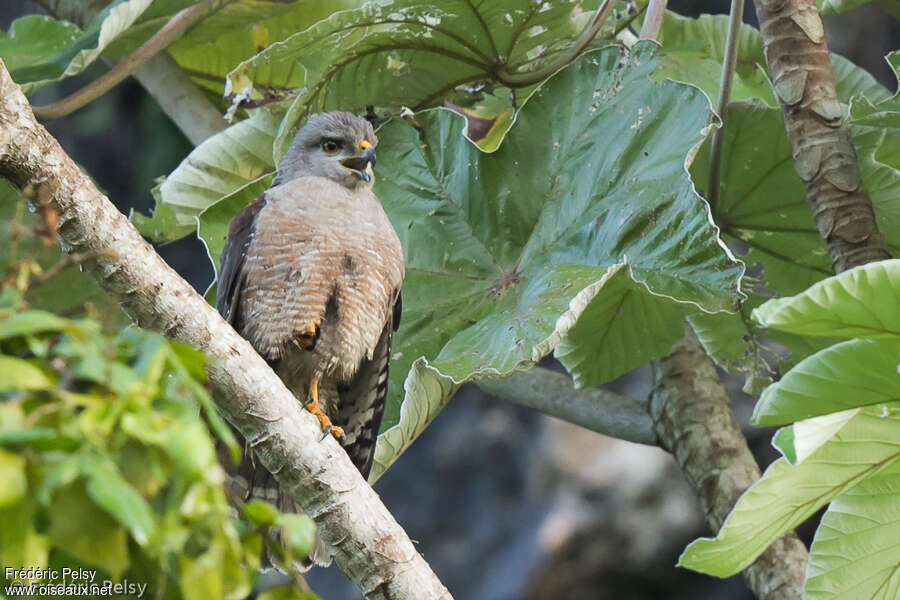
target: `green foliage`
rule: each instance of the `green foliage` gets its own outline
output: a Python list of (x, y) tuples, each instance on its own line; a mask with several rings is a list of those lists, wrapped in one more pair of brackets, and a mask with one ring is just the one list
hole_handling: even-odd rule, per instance
[(0, 56), (9, 70), (14, 71), (20, 67), (38, 64), (46, 61), (76, 40), (80, 32), (76, 26), (43, 16), (27, 15), (15, 20), (11, 25), (8, 33), (0, 33)]
[[(746, 26), (741, 29), (735, 93), (729, 111), (717, 204), (712, 207), (714, 219), (729, 247), (746, 262), (752, 275), (743, 279), (743, 290), (751, 296), (739, 314), (698, 315), (691, 318), (704, 347), (722, 368), (747, 375), (746, 391), (758, 394), (780, 369), (790, 366), (822, 347), (820, 342), (789, 334), (773, 334), (752, 321), (750, 311), (774, 295), (795, 294), (831, 274), (831, 264), (806, 202), (803, 183), (795, 170), (781, 110), (773, 99), (761, 68), (765, 63), (760, 32)], [(727, 18), (706, 16), (693, 20), (670, 16), (665, 20), (661, 36), (665, 46), (661, 58), (664, 75), (693, 82), (715, 97), (718, 93), (718, 81), (706, 65), (720, 61)], [(850, 121), (859, 156), (863, 180), (870, 192), (880, 227), (895, 254), (900, 248), (900, 217), (896, 208), (900, 178), (873, 157), (886, 142), (881, 128), (881, 135)], [(885, 102), (890, 94), (867, 73), (839, 56), (831, 56), (839, 99), (843, 102)], [(691, 173), (697, 186), (704, 189), (709, 183), (709, 143), (704, 144), (692, 164)], [(791, 352), (777, 351), (770, 342), (772, 338)]]
[[(716, 203), (709, 207), (694, 190), (709, 186), (709, 132), (716, 123), (707, 98), (717, 96), (726, 18), (665, 16), (659, 49), (648, 43), (590, 51), (557, 73), (600, 2), (362, 0), (232, 0), (173, 44), (168, 51), (198, 85), (216, 96), (225, 92), (239, 121), (202, 144), (153, 191), (158, 204), (152, 218), (134, 215), (134, 224), (155, 241), (172, 241), (197, 230), (217, 264), (230, 218), (263, 190), (297, 127), (310, 112), (339, 108), (361, 112), (370, 104), (380, 118), (411, 106), (416, 115), (381, 126), (376, 190), (403, 242), (407, 264), (402, 327), (396, 335), (388, 404), (372, 473), (373, 480), (418, 436), (463, 382), (525, 370), (552, 351), (581, 386), (602, 383), (666, 352), (688, 319), (706, 350), (723, 368), (746, 375), (746, 390), (757, 393), (790, 366), (794, 367), (763, 393), (753, 418), (759, 425), (785, 424), (772, 441), (784, 455), (741, 500), (715, 540), (700, 540), (687, 549), (680, 564), (724, 577), (746, 566), (773, 540), (830, 503), (812, 549), (806, 595), (825, 599), (851, 592), (870, 599), (894, 596), (897, 464), (900, 262), (890, 261), (831, 277), (831, 263), (812, 219), (767, 75), (760, 34), (746, 25), (738, 36), (739, 56)], [(95, 566), (111, 577), (142, 577), (168, 597), (230, 597), (247, 592), (262, 544), (283, 564), (307, 552), (314, 535), (311, 521), (258, 502), (243, 507), (249, 526), (226, 519), (220, 471), (208, 429), (226, 441), (230, 436), (202, 387), (202, 361), (187, 350), (131, 329), (106, 337), (94, 321), (64, 319), (88, 300), (110, 313), (101, 293), (74, 268), (33, 287), (62, 256), (43, 241), (52, 236), (52, 215), (24, 213), (21, 202), (0, 202), (0, 244), (9, 246), (0, 327), (0, 513), (0, 559), (5, 563), (42, 565), (62, 561)], [(191, 0), (116, 0), (82, 34), (67, 24), (36, 17), (21, 18), (0, 41), (0, 54), (28, 91), (79, 72), (97, 59), (126, 56)], [(900, 248), (900, 100), (851, 62), (833, 55), (837, 89), (881, 230), (895, 255)], [(819, 8), (840, 13), (862, 2), (824, 0)], [(261, 533), (268, 527), (282, 527), (286, 550)], [(301, 597), (296, 590), (266, 591), (260, 598)], [(428, 109), (445, 104), (464, 114)], [(900, 54), (887, 57), (896, 71)]]
[[(100, 57), (107, 46), (119, 36), (128, 30), (148, 7), (152, 4), (152, 0), (116, 0), (100, 13), (92, 26), (71, 43), (54, 55), (47, 58), (45, 62), (23, 66), (12, 72), (13, 77), (26, 93), (30, 93), (49, 84), (80, 73)], [(53, 36), (61, 41), (74, 32), (71, 28), (66, 27), (63, 31), (55, 30), (51, 32)], [(20, 51), (15, 47), (12, 52), (17, 55)], [(37, 35), (42, 31), (32, 31)], [(53, 47), (61, 45), (58, 41)]]
[[(249, 593), (258, 567), (263, 527), (238, 527), (230, 520), (223, 486), (224, 476), (209, 429), (215, 431), (227, 457), (238, 459), (240, 450), (203, 387), (203, 357), (194, 350), (132, 327), (107, 336), (96, 321), (63, 319), (51, 313), (23, 307), (21, 299), (7, 288), (0, 314), (0, 479), (0, 562), (12, 568), (63, 566), (99, 569), (103, 578), (147, 583), (153, 595), (169, 598), (243, 598)], [(309, 518), (282, 514), (268, 506), (269, 523), (283, 528), (290, 543), (288, 556), (306, 556), (315, 530)]]
[[(896, 401), (898, 384), (897, 358), (900, 354), (900, 330), (896, 322), (896, 307), (900, 298), (900, 259), (865, 265), (824, 280), (795, 296), (769, 301), (754, 312), (754, 317), (766, 326), (809, 335), (853, 337), (810, 356), (764, 392), (753, 417), (760, 424), (796, 423), (776, 434), (775, 444), (785, 456), (768, 469), (761, 480), (742, 496), (715, 539), (697, 540), (683, 553), (681, 565), (724, 577), (744, 568), (775, 539), (813, 514), (817, 509), (831, 501), (811, 551), (807, 593), (810, 597), (834, 598), (853, 581), (865, 587), (868, 598), (887, 598), (881, 590), (891, 590), (898, 560), (893, 550), (886, 550), (873, 561), (868, 557), (873, 548), (890, 546), (892, 517), (889, 510), (870, 520), (865, 517), (882, 507), (897, 504), (894, 489), (900, 454), (900, 404)], [(874, 526), (873, 520), (885, 522), (885, 527)]]
[[(500, 149), (487, 155), (460, 134), (464, 119), (449, 111), (419, 113), (417, 129), (397, 120), (380, 129), (380, 158), (376, 189), (407, 251), (403, 326), (395, 337), (391, 392), (382, 428), (386, 439), (376, 454), (375, 478), (419, 434), (461, 382), (484, 376), (501, 376), (527, 368), (560, 344), (557, 355), (584, 384), (608, 380), (664, 352), (682, 333), (679, 321), (689, 303), (713, 312), (734, 306), (741, 267), (727, 257), (709, 223), (707, 208), (694, 192), (684, 170), (684, 157), (701, 139), (710, 116), (707, 101), (696, 89), (673, 83), (655, 83), (649, 76), (655, 66), (655, 46), (645, 43), (628, 52), (615, 47), (587, 54), (545, 83), (521, 109), (515, 126)], [(217, 204), (200, 215), (200, 231), (216, 264), (228, 219), (250, 194), (233, 197), (222, 210)], [(410, 393), (410, 389), (438, 392), (439, 397)], [(433, 380), (427, 385), (416, 380), (420, 373)], [(420, 369), (409, 369), (423, 356)]]

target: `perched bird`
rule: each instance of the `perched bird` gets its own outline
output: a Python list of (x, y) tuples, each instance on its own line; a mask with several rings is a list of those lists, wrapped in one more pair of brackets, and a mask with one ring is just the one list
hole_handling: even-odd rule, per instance
[[(400, 241), (372, 188), (377, 140), (370, 122), (347, 112), (335, 111), (311, 116), (293, 140), (270, 187), (233, 217), (220, 263), (216, 301), (219, 312), (263, 356), (307, 410), (317, 417), (324, 432), (337, 438), (364, 477), (368, 476), (385, 404), (392, 333), (399, 326), (404, 259)], [(300, 512), (291, 499), (279, 493), (276, 480), (247, 453), (242, 464), (231, 475), (228, 492), (237, 503), (257, 498), (274, 503), (283, 511)], [(332, 560), (320, 541), (311, 553), (309, 562), (328, 564)]]

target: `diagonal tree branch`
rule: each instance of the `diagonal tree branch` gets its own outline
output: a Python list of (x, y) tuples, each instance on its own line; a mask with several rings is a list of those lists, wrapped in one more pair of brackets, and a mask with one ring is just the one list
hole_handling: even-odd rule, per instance
[(209, 376), (221, 411), (253, 447), (261, 462), (317, 523), (321, 538), (333, 548), (335, 560), (371, 599), (448, 599), (452, 598), (375, 493), (362, 478), (338, 443), (330, 438), (321, 441), (317, 419), (300, 408), (296, 400), (258, 354), (195, 291), (168, 266), (35, 119), (24, 96), (0, 60), (0, 175), (20, 188), (28, 185), (48, 191), (49, 204), (58, 214), (58, 234), (68, 253), (97, 253), (97, 259), (87, 264), (92, 274), (110, 295), (117, 299), (138, 324), (199, 348), (207, 355)]
[[(669, 356), (654, 362), (654, 384), (650, 407), (661, 446), (672, 453), (701, 502), (708, 524), (717, 532), (742, 493), (760, 478), (761, 473), (731, 412), (727, 392), (722, 385), (712, 361), (706, 354), (691, 328), (687, 325), (685, 337), (674, 345)], [(768, 600), (800, 600), (803, 596), (803, 586), (808, 555), (805, 547), (793, 532), (773, 543), (744, 573), (745, 579), (757, 598)]]
[(862, 181), (849, 129), (845, 121), (842, 107), (837, 98), (823, 25), (814, 0), (754, 0), (761, 31), (769, 73), (783, 112), (796, 170), (805, 185), (807, 198), (821, 236), (825, 242), (837, 273), (868, 262), (890, 258), (889, 251), (877, 226), (869, 194)]

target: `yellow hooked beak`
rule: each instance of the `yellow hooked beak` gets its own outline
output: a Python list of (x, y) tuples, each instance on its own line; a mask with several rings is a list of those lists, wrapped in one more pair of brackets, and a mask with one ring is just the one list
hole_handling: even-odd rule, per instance
[(363, 139), (358, 145), (357, 154), (353, 157), (341, 161), (342, 166), (351, 170), (361, 179), (366, 182), (371, 181), (371, 177), (367, 171), (367, 167), (370, 163), (373, 167), (376, 163), (376, 157), (375, 150), (371, 143)]

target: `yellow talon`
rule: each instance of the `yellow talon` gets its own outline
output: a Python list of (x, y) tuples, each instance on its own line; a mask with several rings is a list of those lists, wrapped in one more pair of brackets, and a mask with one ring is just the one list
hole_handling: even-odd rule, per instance
[(330, 433), (338, 440), (343, 436), (344, 432), (342, 428), (337, 426), (332, 425), (330, 418), (321, 410), (318, 400), (318, 377), (313, 376), (310, 381), (308, 393), (308, 399), (303, 407), (312, 414), (317, 417), (321, 428), (325, 435), (323, 439)]

